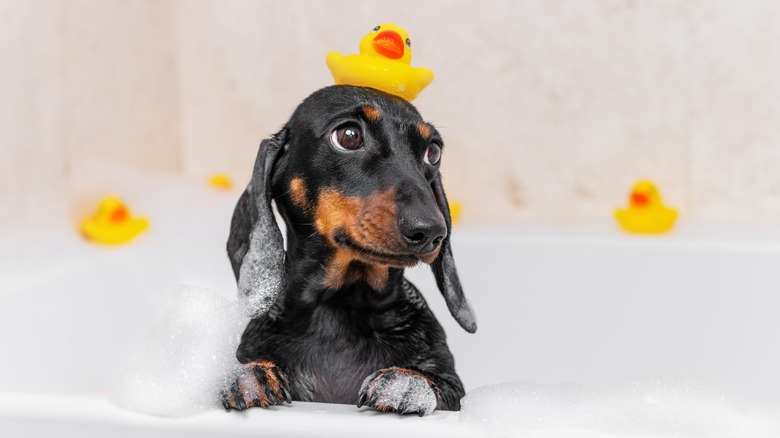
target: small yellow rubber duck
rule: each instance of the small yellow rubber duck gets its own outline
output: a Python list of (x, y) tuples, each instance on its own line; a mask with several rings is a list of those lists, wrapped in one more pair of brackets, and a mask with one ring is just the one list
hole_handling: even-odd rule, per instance
[(462, 204), (458, 202), (449, 202), (449, 206), (451, 219), (452, 223), (454, 224), (458, 222), (460, 218), (462, 209)]
[(629, 232), (649, 234), (662, 233), (671, 229), (679, 213), (674, 209), (664, 206), (655, 184), (647, 180), (640, 180), (633, 185), (629, 200), (629, 207), (615, 211), (615, 217), (622, 228)]
[(232, 189), (233, 185), (231, 178), (227, 174), (223, 173), (217, 173), (212, 175), (209, 179), (209, 184), (214, 187), (218, 189), (226, 191)]
[(95, 214), (91, 217), (83, 221), (80, 228), (84, 236), (95, 242), (112, 245), (116, 245), (128, 242), (134, 238), (148, 227), (149, 223), (146, 218), (136, 218), (132, 217), (130, 210), (124, 205), (120, 199), (114, 196), (109, 196), (102, 199)]
[(350, 85), (370, 87), (399, 96), (409, 101), (414, 100), (417, 96), (433, 79), (433, 72), (425, 68), (415, 68), (410, 66), (411, 58), (411, 41), (405, 30), (394, 24), (387, 23), (377, 26), (360, 41), (359, 54), (345, 56), (337, 52), (329, 52), (326, 57), (326, 62), (337, 85)]

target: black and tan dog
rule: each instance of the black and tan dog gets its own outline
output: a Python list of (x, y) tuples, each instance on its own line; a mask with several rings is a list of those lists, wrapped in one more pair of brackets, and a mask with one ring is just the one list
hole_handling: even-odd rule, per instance
[[(435, 409), (458, 410), (464, 392), (442, 329), (417, 289), (403, 277), (404, 268), (423, 262), (430, 264), (452, 315), (466, 331), (475, 332), (476, 324), (470, 307), (463, 295), (449, 244), (451, 223), (448, 204), (442, 187), (439, 164), (443, 144), (440, 135), (407, 101), (366, 87), (334, 86), (315, 92), (301, 104), (281, 131), (261, 144), (251, 182), (236, 206), (227, 247), (241, 296), (253, 317), (242, 337), (236, 356), (244, 368), (222, 397), (225, 408), (240, 410), (255, 406), (265, 407), (295, 400), (366, 405), (379, 410), (425, 415)], [(287, 252), (271, 211), (270, 199), (274, 199), (287, 228)]]

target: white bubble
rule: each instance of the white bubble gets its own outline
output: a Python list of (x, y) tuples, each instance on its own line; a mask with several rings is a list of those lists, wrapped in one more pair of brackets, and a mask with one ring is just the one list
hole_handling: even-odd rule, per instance
[(221, 390), (233, 380), (239, 365), (235, 353), (242, 331), (248, 322), (237, 302), (232, 302), (207, 289), (190, 286), (182, 286), (174, 289), (172, 304), (161, 321), (148, 335), (144, 353), (120, 378), (112, 393), (112, 400), (124, 408), (161, 416), (178, 417), (191, 415), (207, 410), (221, 408), (219, 397)]
[(545, 385), (529, 382), (516, 382), (480, 387), (468, 393), (462, 402), (461, 421), (477, 426), (492, 436), (556, 437), (641, 436), (705, 438), (736, 437), (768, 438), (780, 436), (780, 428), (775, 415), (765, 412), (751, 411), (730, 402), (721, 394), (711, 388), (690, 380), (665, 378), (661, 379), (641, 379), (607, 388), (589, 389), (574, 385)]

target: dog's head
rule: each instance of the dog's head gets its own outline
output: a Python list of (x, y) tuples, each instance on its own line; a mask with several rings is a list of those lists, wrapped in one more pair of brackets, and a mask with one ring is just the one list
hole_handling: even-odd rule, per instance
[[(453, 262), (449, 241), (451, 222), (448, 203), (442, 187), (439, 165), (444, 142), (435, 127), (425, 122), (415, 108), (405, 100), (369, 88), (346, 86), (332, 86), (314, 93), (300, 105), (282, 131), (262, 144), (252, 181), (265, 183), (265, 190), (256, 190), (257, 195), (273, 197), (287, 225), (291, 248), (304, 250), (307, 239), (318, 239), (328, 247), (328, 260), (323, 260), (325, 271), (322, 282), (324, 287), (335, 289), (362, 279), (378, 291), (385, 286), (390, 268), (410, 267), (420, 262), (431, 264), (439, 287), (455, 319), (469, 332), (476, 331), (476, 325), (471, 309), (463, 294)], [(270, 200), (258, 199), (256, 205), (268, 206)]]

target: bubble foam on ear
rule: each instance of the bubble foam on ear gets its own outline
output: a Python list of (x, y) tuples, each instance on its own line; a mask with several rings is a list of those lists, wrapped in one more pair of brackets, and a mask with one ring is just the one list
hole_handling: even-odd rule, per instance
[(112, 393), (112, 400), (121, 407), (160, 416), (177, 417), (192, 415), (208, 410), (222, 408), (220, 401), (221, 390), (234, 380), (240, 365), (235, 356), (240, 336), (248, 321), (238, 303), (227, 300), (214, 291), (192, 286), (181, 286), (174, 289), (172, 303), (162, 321), (148, 333), (145, 350), (139, 359), (122, 375)]
[(671, 378), (655, 379), (646, 378), (604, 389), (592, 390), (572, 385), (544, 385), (528, 382), (517, 382), (484, 386), (471, 391), (462, 401), (461, 421), (477, 426), (495, 437), (513, 436), (536, 437), (609, 437), (620, 436), (643, 437), (678, 437), (701, 438), (738, 437), (765, 438), (780, 436), (780, 425), (772, 413), (747, 411), (730, 402), (721, 394), (709, 387), (689, 380)]

